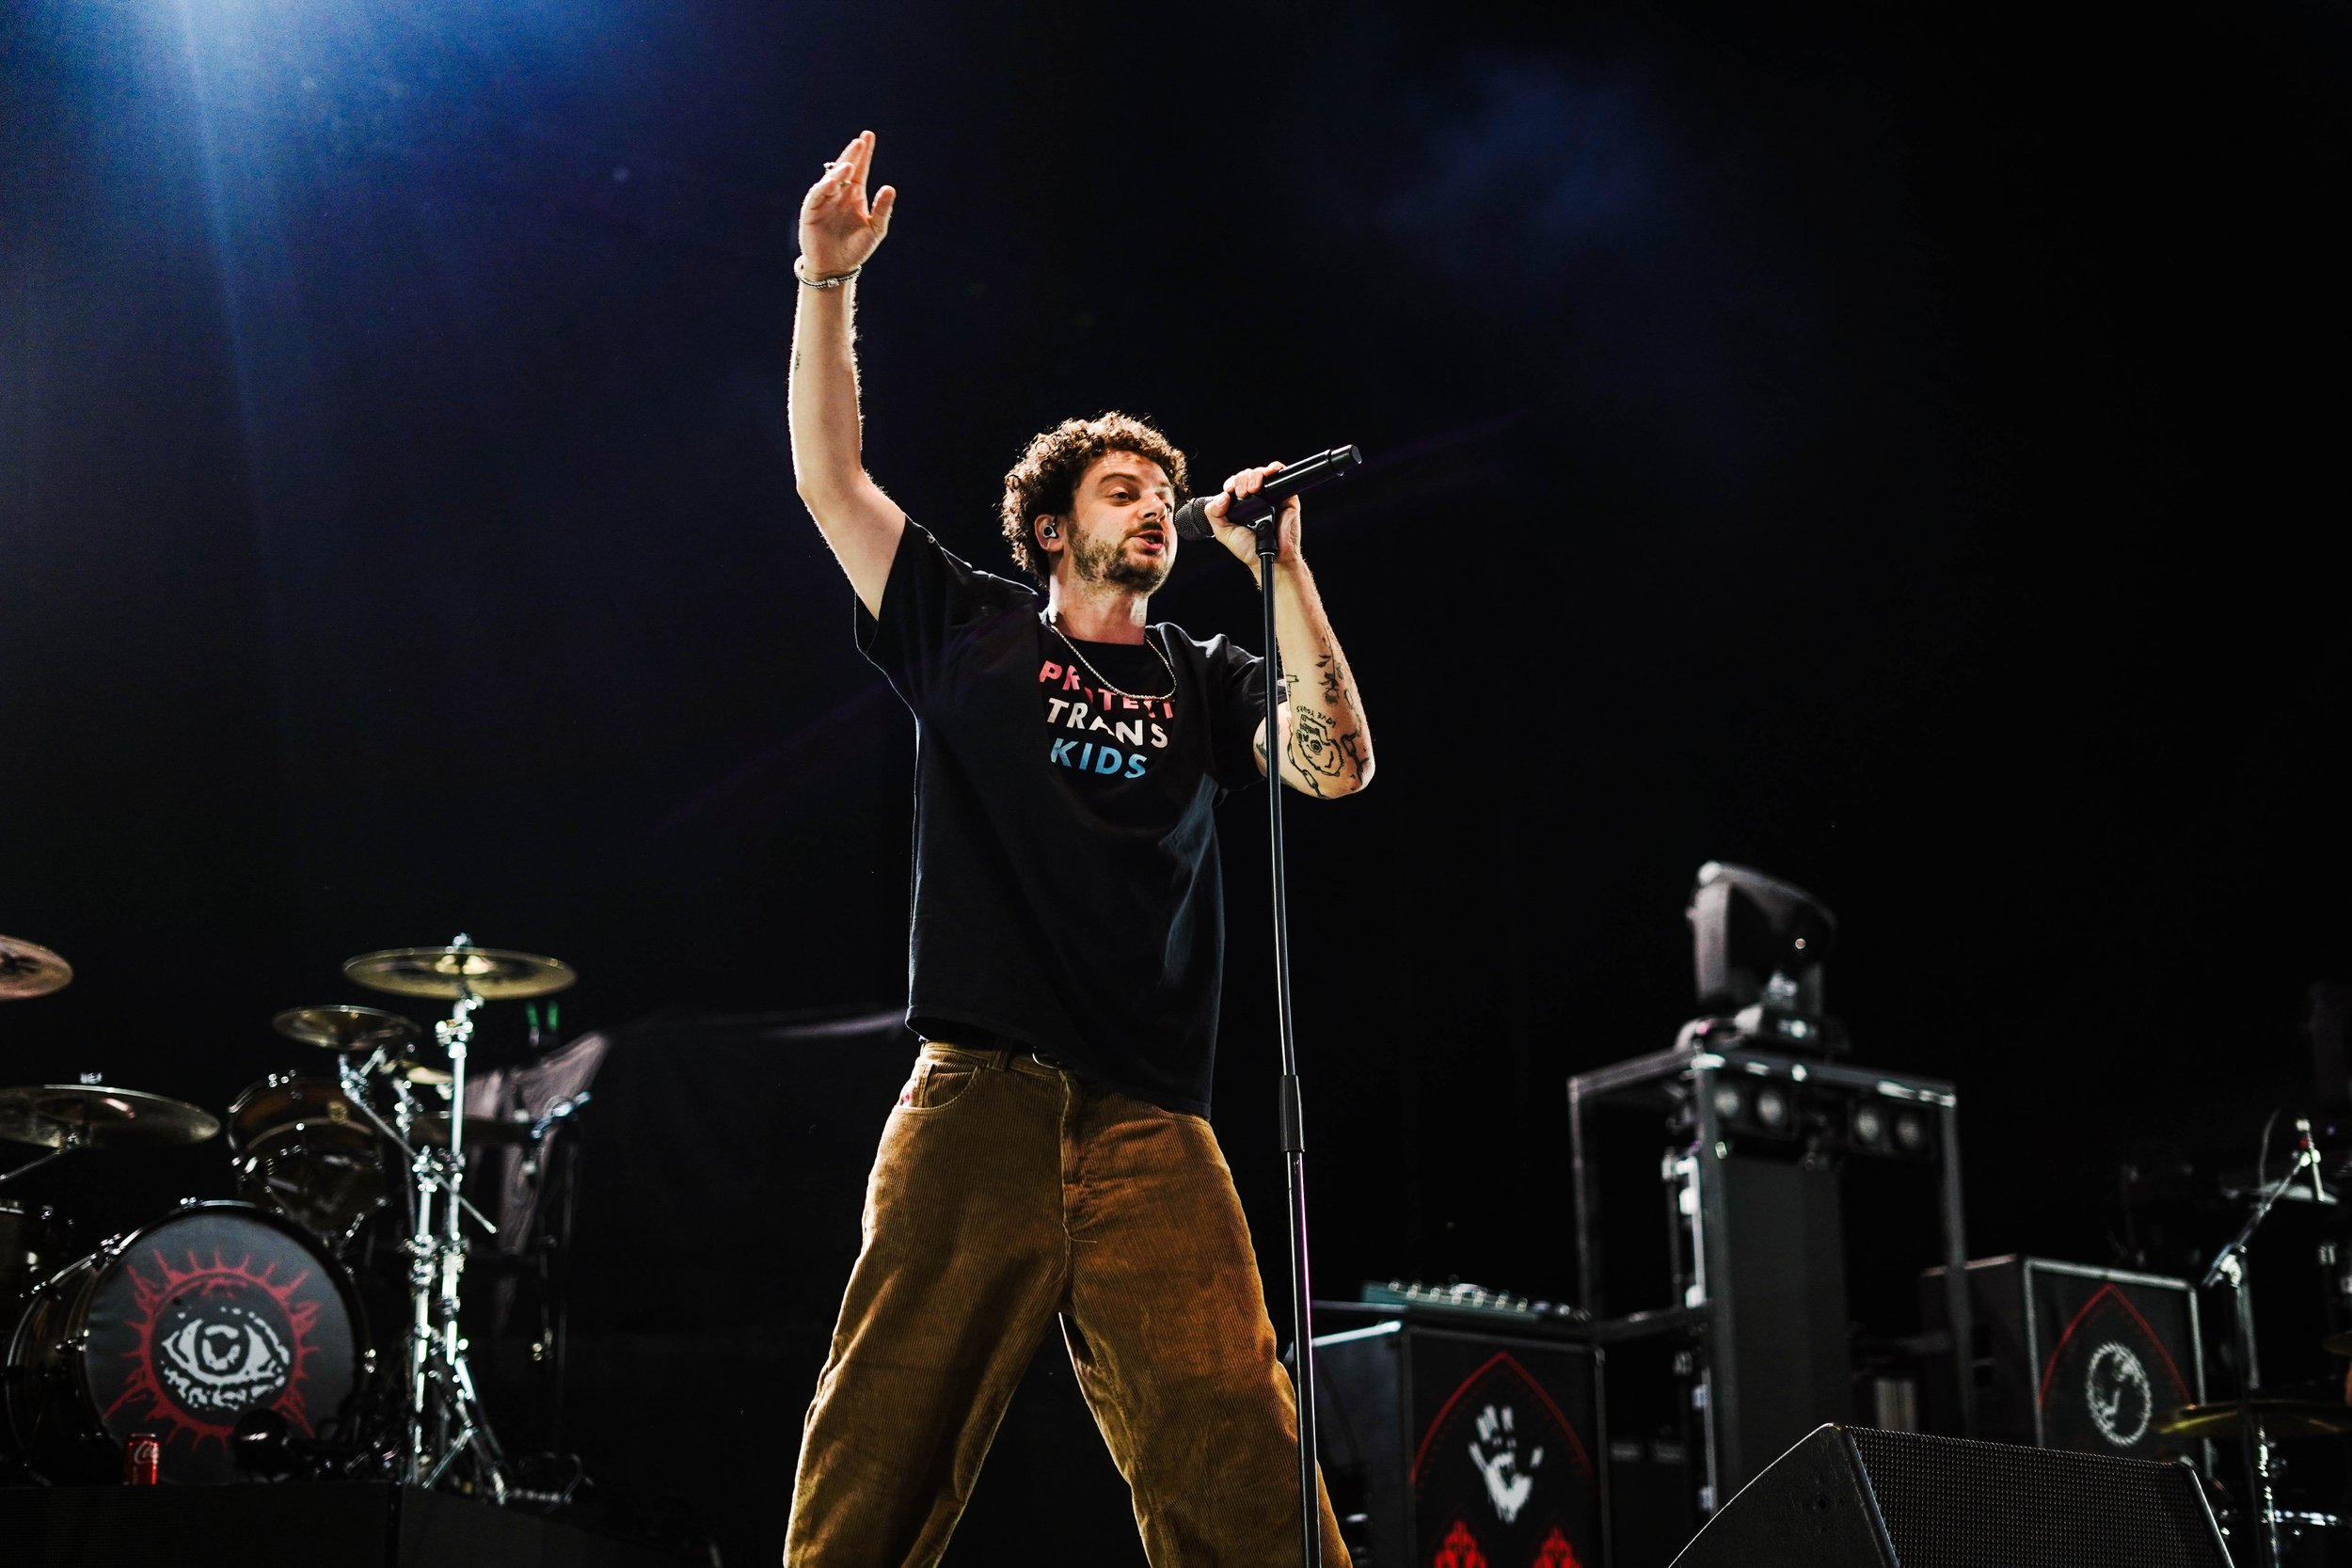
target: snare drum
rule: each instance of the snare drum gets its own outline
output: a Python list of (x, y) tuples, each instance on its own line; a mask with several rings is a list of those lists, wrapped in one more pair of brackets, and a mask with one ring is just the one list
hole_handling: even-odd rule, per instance
[(160, 1439), (159, 1479), (167, 1482), (219, 1482), (244, 1479), (230, 1440), (240, 1417), (258, 1408), (276, 1412), (298, 1438), (351, 1439), (371, 1366), (366, 1320), (348, 1276), (313, 1239), (290, 1221), (235, 1202), (193, 1203), (57, 1273), (36, 1289), (8, 1347), (7, 1376), (0, 1380), (8, 1436), (17, 1455), (51, 1482), (119, 1480), (126, 1439), (145, 1431)]
[(347, 1244), (359, 1227), (386, 1202), (389, 1185), (380, 1138), (334, 1080), (295, 1074), (274, 1074), (244, 1091), (230, 1106), (227, 1131), (242, 1197), (299, 1222), (339, 1248)]

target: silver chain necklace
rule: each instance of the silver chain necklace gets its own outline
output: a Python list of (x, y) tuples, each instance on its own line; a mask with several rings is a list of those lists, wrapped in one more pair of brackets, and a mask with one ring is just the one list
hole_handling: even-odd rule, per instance
[(1147, 630), (1145, 643), (1159, 658), (1170, 680), (1170, 688), (1167, 692), (1151, 696), (1127, 692), (1110, 682), (1096, 670), (1067, 636), (1060, 631), (1053, 613), (1049, 612), (1046, 624), (1074, 657), (1094, 678), (1101, 689), (1132, 701), (1142, 702), (1165, 701), (1176, 694), (1177, 681), (1168, 657), (1151, 639)]

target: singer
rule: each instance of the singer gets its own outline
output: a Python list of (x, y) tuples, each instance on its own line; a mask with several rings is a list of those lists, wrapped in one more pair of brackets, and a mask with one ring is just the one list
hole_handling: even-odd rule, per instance
[[(1122, 1476), (1152, 1565), (1289, 1562), (1300, 1535), (1295, 1415), (1245, 1219), (1207, 1114), (1224, 942), (1214, 806), (1269, 768), (1256, 657), (1146, 616), (1180, 549), (1172, 516), (1186, 483), (1185, 457), (1152, 426), (1119, 414), (1066, 422), (1033, 438), (1005, 479), (1000, 519), (1013, 557), (1044, 592), (973, 568), (910, 521), (864, 470), (851, 324), (855, 279), (887, 233), (897, 192), (866, 190), (875, 137), (853, 138), (803, 204), (789, 419), (797, 487), (854, 589), (858, 644), (912, 709), (918, 736), (909, 1023), (925, 1043), (882, 1132), (863, 1215), (863, 1242), (803, 1433), (786, 1549), (787, 1565), (929, 1565), (943, 1554), (1017, 1380), (1057, 1318), (1084, 1395)], [(1282, 502), (1273, 589), (1289, 688), (1275, 752), (1284, 783), (1320, 800), (1356, 793), (1373, 775), (1371, 730), (1300, 547), (1300, 503)], [(1256, 575), (1256, 539), (1224, 515), (1278, 468), (1238, 472), (1207, 510), (1219, 542)], [(1348, 1562), (1327, 1499), (1320, 1499), (1325, 1562)]]

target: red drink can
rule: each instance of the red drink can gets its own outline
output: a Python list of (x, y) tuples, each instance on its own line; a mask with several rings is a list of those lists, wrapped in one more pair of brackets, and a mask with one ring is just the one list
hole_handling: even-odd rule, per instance
[(126, 1449), (124, 1483), (132, 1485), (153, 1485), (159, 1482), (161, 1442), (153, 1433), (135, 1433), (130, 1437)]

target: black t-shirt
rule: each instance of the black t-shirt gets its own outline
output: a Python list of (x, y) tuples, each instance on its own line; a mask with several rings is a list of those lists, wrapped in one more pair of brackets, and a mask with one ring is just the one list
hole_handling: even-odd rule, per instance
[(1207, 1114), (1221, 977), (1224, 924), (1213, 809), (1227, 791), (1262, 782), (1250, 748), (1261, 712), (1260, 660), (1219, 637), (1202, 642), (1166, 622), (1148, 628), (1149, 646), (1078, 642), (1074, 660), (1029, 587), (972, 568), (910, 520), (896, 552), (877, 619), (857, 609), (858, 643), (914, 712), (917, 736), (909, 1023), (922, 1035), (965, 1044), (993, 1037), (1059, 1058), (1119, 1089), (1178, 1111)]

